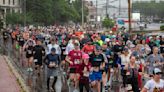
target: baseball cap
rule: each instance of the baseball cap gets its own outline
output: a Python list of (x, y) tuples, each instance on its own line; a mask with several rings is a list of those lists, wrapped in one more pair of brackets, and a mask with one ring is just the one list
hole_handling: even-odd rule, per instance
[(128, 52), (130, 50), (128, 48), (124, 48), (123, 51)]
[(155, 68), (153, 71), (153, 74), (162, 74), (161, 70), (159, 68)]
[(54, 52), (57, 50), (55, 48), (51, 48), (51, 51)]
[(101, 50), (101, 47), (100, 46), (96, 46), (95, 50)]
[(84, 59), (88, 59), (89, 57), (89, 55), (87, 54), (83, 54), (82, 57)]

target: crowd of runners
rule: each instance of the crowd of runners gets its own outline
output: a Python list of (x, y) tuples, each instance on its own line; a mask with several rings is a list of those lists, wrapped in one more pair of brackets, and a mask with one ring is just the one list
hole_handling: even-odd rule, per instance
[[(28, 65), (27, 72), (37, 72), (38, 76), (41, 74), (40, 72), (44, 65), (46, 66), (47, 74), (47, 91), (55, 91), (55, 84), (57, 80), (58, 76), (58, 72), (60, 71), (67, 76), (67, 85), (73, 85), (75, 88), (74, 92), (78, 91), (85, 92), (82, 88), (85, 88), (86, 92), (109, 92), (112, 88), (113, 83), (121, 84), (121, 88), (125, 88), (126, 91), (137, 92), (164, 92), (164, 80), (162, 80), (164, 67), (164, 35), (157, 35), (135, 34), (130, 34), (124, 29), (118, 32), (111, 32), (105, 31), (101, 32), (93, 31), (88, 30), (82, 31), (76, 28), (71, 27), (59, 26), (49, 26), (47, 27), (39, 27), (41, 28), (33, 27), (29, 28), (27, 27), (22, 30), (18, 28), (12, 29), (4, 29), (2, 33), (3, 35), (3, 39), (5, 43), (11, 38), (12, 40), (13, 48), (18, 49), (20, 53), (20, 59), (24, 52), (27, 59)], [(53, 77), (54, 81), (50, 87), (50, 77)], [(32, 65), (35, 64), (35, 67)]]

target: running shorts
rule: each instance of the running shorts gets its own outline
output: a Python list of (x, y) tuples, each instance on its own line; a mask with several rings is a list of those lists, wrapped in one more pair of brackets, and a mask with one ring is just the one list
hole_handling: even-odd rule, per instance
[(101, 71), (97, 72), (93, 71), (94, 72), (90, 73), (89, 78), (90, 82), (94, 81), (98, 81), (102, 80), (102, 72)]

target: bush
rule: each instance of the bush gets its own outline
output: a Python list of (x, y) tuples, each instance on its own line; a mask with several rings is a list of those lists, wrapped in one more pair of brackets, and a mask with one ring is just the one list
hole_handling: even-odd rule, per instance
[(103, 27), (108, 28), (112, 28), (114, 25), (114, 21), (112, 19), (106, 18), (102, 21), (102, 23)]
[(159, 29), (164, 31), (164, 25), (161, 25), (160, 27), (161, 28)]

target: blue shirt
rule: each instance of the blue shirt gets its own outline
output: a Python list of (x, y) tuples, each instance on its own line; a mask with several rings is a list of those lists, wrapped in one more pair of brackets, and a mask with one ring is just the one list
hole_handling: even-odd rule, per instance
[[(54, 62), (55, 64), (59, 64), (59, 55), (55, 54), (54, 55), (50, 53), (51, 54), (49, 54), (45, 57), (44, 62), (48, 65), (51, 63), (49, 62)], [(47, 63), (46, 61), (47, 59)]]

